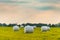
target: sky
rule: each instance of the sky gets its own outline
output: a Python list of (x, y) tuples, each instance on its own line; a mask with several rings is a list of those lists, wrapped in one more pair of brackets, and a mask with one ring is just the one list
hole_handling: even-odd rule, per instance
[(55, 24), (60, 22), (60, 0), (0, 0), (0, 23), (8, 23), (6, 24), (13, 23), (21, 24), (24, 23), (45, 23), (50, 24), (48, 23)]

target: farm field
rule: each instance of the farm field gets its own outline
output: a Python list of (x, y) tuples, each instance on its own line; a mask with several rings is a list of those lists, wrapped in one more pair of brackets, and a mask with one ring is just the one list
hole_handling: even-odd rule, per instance
[(32, 33), (24, 33), (23, 27), (22, 29), (21, 27), (19, 31), (13, 31), (12, 27), (0, 27), (0, 40), (60, 40), (60, 28), (51, 28), (50, 31), (45, 32), (41, 32), (41, 30), (38, 26), (35, 30), (34, 28), (34, 32)]

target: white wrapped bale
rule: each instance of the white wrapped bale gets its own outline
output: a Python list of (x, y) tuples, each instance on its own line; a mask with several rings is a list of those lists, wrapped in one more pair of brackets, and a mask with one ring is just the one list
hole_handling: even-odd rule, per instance
[(36, 26), (33, 26), (33, 28), (36, 28)]
[(42, 26), (41, 29), (41, 31), (46, 31), (50, 30), (50, 27), (46, 26)]
[(36, 26), (35, 26), (30, 26), (33, 27), (35, 30)]
[(16, 31), (20, 30), (19, 29), (19, 26), (13, 26), (13, 30)]
[(34, 29), (33, 27), (29, 26), (25, 26), (24, 29), (24, 33), (33, 33)]
[(50, 30), (50, 27), (47, 27), (47, 30)]

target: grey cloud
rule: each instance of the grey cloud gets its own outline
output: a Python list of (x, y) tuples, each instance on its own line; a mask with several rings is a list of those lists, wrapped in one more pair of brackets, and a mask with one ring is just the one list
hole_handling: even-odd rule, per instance
[(60, 3), (60, 0), (37, 0), (35, 1), (46, 3)]
[(27, 1), (18, 1), (6, 0), (0, 0), (0, 2), (5, 3), (17, 3), (21, 4), (30, 3)]
[(52, 6), (42, 6), (40, 7), (33, 7), (33, 9), (40, 10), (60, 10), (60, 8)]

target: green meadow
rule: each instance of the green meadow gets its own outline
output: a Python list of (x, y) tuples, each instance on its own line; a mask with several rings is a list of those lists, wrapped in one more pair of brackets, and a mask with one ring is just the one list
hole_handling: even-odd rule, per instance
[(34, 32), (32, 33), (24, 33), (24, 28), (20, 28), (20, 30), (18, 31), (13, 31), (13, 28), (11, 27), (0, 27), (0, 40), (60, 40), (60, 28), (51, 28), (50, 31), (45, 32), (41, 32), (41, 30), (38, 26), (35, 30), (34, 28)]

